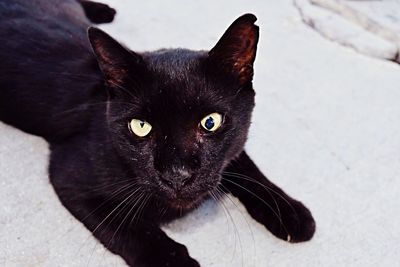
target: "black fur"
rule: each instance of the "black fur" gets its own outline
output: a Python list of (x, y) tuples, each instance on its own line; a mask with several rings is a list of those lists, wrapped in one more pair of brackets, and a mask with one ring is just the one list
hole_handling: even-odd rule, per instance
[(95, 2), (86, 0), (79, 0), (84, 10), (85, 14), (90, 21), (94, 23), (100, 24), (101, 23), (107, 23), (112, 22), (116, 13), (116, 11), (112, 8), (105, 4)]
[[(258, 38), (258, 29), (255, 16), (247, 14), (236, 20), (210, 52), (173, 49), (142, 53), (135, 53), (125, 48), (101, 30), (90, 28), (87, 36), (86, 29), (91, 25), (83, 15), (82, 7), (73, 0), (34, 1), (16, 0), (12, 2), (0, 0), (0, 58), (2, 62), (0, 77), (0, 119), (27, 132), (44, 137), (50, 143), (51, 153), (49, 172), (52, 184), (65, 207), (91, 231), (111, 251), (122, 256), (130, 266), (181, 266), (200, 266), (188, 253), (185, 247), (169, 238), (160, 228), (161, 224), (186, 214), (211, 195), (221, 191), (230, 192), (241, 200), (251, 215), (279, 238), (295, 242), (310, 240), (315, 230), (315, 224), (309, 210), (266, 179), (243, 150), (254, 105), (254, 91), (252, 87), (253, 68)], [(214, 133), (205, 132), (199, 125), (200, 119), (214, 111), (224, 115), (222, 126)], [(133, 118), (144, 119), (154, 126), (148, 136), (140, 138), (129, 130), (128, 123)]]

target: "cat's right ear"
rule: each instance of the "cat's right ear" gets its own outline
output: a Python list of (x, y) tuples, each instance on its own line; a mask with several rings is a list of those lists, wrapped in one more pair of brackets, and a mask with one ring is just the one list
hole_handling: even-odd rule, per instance
[(98, 62), (100, 68), (104, 75), (107, 84), (116, 87), (121, 87), (123, 84), (126, 77), (132, 73), (132, 69), (142, 65), (143, 61), (140, 55), (137, 54), (128, 50), (106, 33), (98, 28), (92, 27), (88, 29), (88, 37)]

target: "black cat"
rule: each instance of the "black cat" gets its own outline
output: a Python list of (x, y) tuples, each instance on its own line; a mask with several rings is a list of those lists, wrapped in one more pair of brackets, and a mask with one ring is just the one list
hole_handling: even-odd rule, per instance
[(247, 14), (237, 18), (210, 52), (173, 49), (142, 53), (131, 52), (98, 28), (90, 28), (81, 6), (74, 0), (33, 1), (19, 0), (0, 0), (0, 119), (27, 132), (44, 137), (50, 144), (51, 154), (49, 171), (51, 182), (64, 206), (79, 220), (111, 251), (122, 256), (130, 266), (159, 267), (163, 266), (184, 267), (199, 266), (196, 260), (190, 257), (186, 248), (170, 238), (160, 229), (160, 225), (183, 215), (197, 207), (204, 199), (222, 192), (231, 193), (240, 199), (252, 217), (278, 237), (291, 242), (309, 241), (315, 230), (315, 223), (308, 209), (287, 195), (262, 174), (243, 149), (246, 140), (254, 103), (254, 91), (252, 87), (253, 68), (258, 40), (258, 29), (255, 15)]

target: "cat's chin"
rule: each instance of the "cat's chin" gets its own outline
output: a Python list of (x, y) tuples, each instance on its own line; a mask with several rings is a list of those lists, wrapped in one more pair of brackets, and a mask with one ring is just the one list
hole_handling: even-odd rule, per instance
[(189, 211), (195, 208), (197, 202), (190, 202), (177, 200), (175, 201), (171, 201), (168, 203), (170, 207), (171, 208), (177, 211)]
[(168, 200), (168, 204), (170, 208), (180, 212), (185, 211), (189, 211), (194, 209), (200, 205), (205, 199), (208, 195), (208, 194), (209, 193), (205, 192), (200, 194), (195, 198), (186, 199), (184, 198), (177, 198)]

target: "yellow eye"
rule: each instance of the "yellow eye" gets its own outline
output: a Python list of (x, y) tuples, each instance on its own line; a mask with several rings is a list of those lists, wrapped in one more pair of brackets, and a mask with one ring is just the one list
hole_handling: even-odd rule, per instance
[(202, 119), (200, 123), (203, 128), (207, 131), (209, 132), (213, 132), (217, 130), (221, 125), (222, 121), (222, 115), (218, 113), (213, 113), (206, 116)]
[(132, 119), (130, 123), (129, 122), (129, 127), (133, 133), (140, 137), (144, 137), (148, 135), (150, 132), (152, 128), (152, 127), (148, 122), (141, 120), (136, 119)]

